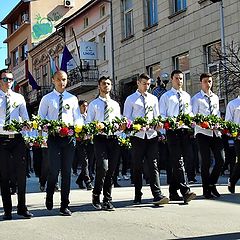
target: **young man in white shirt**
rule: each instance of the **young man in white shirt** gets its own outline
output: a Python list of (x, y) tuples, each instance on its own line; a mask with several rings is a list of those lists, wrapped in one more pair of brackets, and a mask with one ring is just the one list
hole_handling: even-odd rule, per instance
[[(93, 207), (98, 210), (114, 211), (115, 209), (112, 203), (112, 196), (111, 198), (113, 180), (114, 172), (116, 168), (120, 153), (120, 147), (118, 143), (117, 136), (113, 135), (100, 134), (95, 136), (94, 137), (94, 149), (96, 161), (96, 172), (94, 190), (93, 188), (92, 203)], [(116, 117), (121, 117), (120, 112), (120, 108), (119, 104), (110, 97), (110, 93), (112, 88), (112, 84), (111, 80), (107, 77), (103, 76), (98, 81), (99, 96), (90, 103), (88, 109), (87, 115), (86, 122), (89, 123), (93, 121), (106, 122), (110, 122)], [(103, 204), (100, 203), (100, 194), (103, 189)]]
[(12, 73), (6, 69), (0, 70), (0, 141), (0, 175), (1, 177), (0, 182), (1, 194), (3, 205), (4, 213), (3, 220), (12, 220), (12, 205), (10, 189), (10, 180), (12, 173), (13, 168), (16, 174), (18, 198), (17, 214), (22, 216), (26, 218), (31, 218), (33, 214), (29, 212), (26, 206), (25, 191), (26, 193), (26, 148), (23, 137), (20, 133), (14, 132), (9, 132), (2, 129), (5, 124), (10, 124), (12, 120), (16, 120), (20, 121), (25, 120), (29, 120), (28, 113), (26, 107), (26, 103), (22, 95), (11, 90), (14, 81)]
[[(190, 164), (193, 164), (194, 161), (193, 156), (193, 152), (190, 143), (190, 136), (188, 128), (181, 128), (174, 130), (167, 130), (166, 133), (171, 165), (172, 173), (170, 180), (169, 191), (170, 197), (170, 201), (180, 201), (183, 199), (185, 203), (187, 203), (196, 197), (196, 194), (190, 191), (190, 188), (187, 184), (185, 173), (184, 163), (183, 159)], [(174, 70), (171, 75), (172, 88), (162, 95), (159, 102), (160, 114), (163, 118), (172, 117), (176, 117), (180, 114), (192, 114), (192, 110), (190, 100), (191, 98), (189, 94), (182, 89), (183, 85), (183, 75), (182, 71), (178, 70)], [(179, 189), (183, 197), (182, 199), (178, 194), (177, 190), (178, 191)]]
[[(135, 189), (135, 194), (134, 203), (141, 203), (142, 195), (141, 188), (142, 190), (142, 177), (143, 161), (146, 161), (149, 169), (150, 187), (154, 198), (152, 203), (155, 205), (167, 204), (169, 201), (169, 199), (163, 195), (160, 188), (160, 184), (158, 168), (157, 164), (158, 160), (158, 142), (157, 131), (154, 129), (150, 129), (146, 130), (142, 130), (137, 133), (131, 137), (132, 148), (133, 168), (134, 183)], [(129, 96), (127, 98), (124, 105), (124, 111), (123, 115), (133, 122), (136, 117), (146, 117), (150, 120), (159, 116), (158, 100), (157, 97), (147, 92), (150, 86), (151, 80), (147, 74), (144, 73), (139, 76), (137, 83), (138, 88), (136, 92)]]
[[(234, 166), (233, 171), (229, 179), (228, 186), (228, 188), (229, 192), (234, 193), (235, 193), (235, 186), (240, 177), (240, 139), (238, 138), (236, 138), (234, 144), (235, 150), (236, 152), (237, 160)], [(240, 125), (240, 96), (238, 96), (238, 97), (229, 102), (226, 109), (226, 113), (225, 120), (227, 121), (231, 121), (235, 123)]]
[[(195, 129), (195, 136), (196, 136), (200, 154), (201, 158), (201, 172), (203, 192), (204, 197), (207, 199), (215, 197), (220, 197), (220, 195), (216, 188), (216, 184), (220, 175), (224, 163), (223, 152), (223, 143), (221, 137), (221, 132), (217, 130), (206, 129), (196, 126)], [(209, 115), (215, 115), (220, 117), (219, 104), (219, 100), (218, 96), (211, 91), (213, 81), (211, 73), (203, 73), (200, 77), (201, 91), (192, 97), (192, 110), (194, 115), (198, 114)], [(215, 163), (210, 174), (211, 158), (211, 150), (214, 156)]]
[[(46, 194), (46, 206), (48, 210), (52, 210), (53, 206), (53, 196), (56, 182), (58, 181), (59, 170), (61, 170), (61, 201), (60, 214), (64, 216), (71, 216), (71, 212), (69, 208), (69, 198), (71, 178), (71, 168), (75, 152), (75, 148), (74, 141), (70, 141), (68, 137), (65, 137), (49, 135), (47, 143), (48, 147), (49, 164), (49, 168), (47, 184)], [(53, 76), (53, 82), (55, 89), (51, 92), (44, 96), (41, 101), (39, 107), (38, 114), (42, 119), (55, 120), (60, 120), (67, 124), (73, 125), (80, 124), (84, 124), (83, 120), (81, 116), (77, 97), (69, 93), (65, 90), (67, 85), (67, 75), (64, 71), (58, 70)]]

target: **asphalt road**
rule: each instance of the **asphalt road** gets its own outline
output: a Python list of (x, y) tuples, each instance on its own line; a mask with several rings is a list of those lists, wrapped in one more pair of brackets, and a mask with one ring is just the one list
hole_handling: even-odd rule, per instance
[[(0, 239), (49, 240), (66, 240), (70, 239), (85, 240), (136, 240), (185, 239), (240, 239), (240, 185), (236, 189), (236, 194), (229, 194), (227, 190), (227, 177), (221, 177), (218, 189), (222, 195), (219, 199), (209, 200), (203, 199), (202, 195), (201, 183), (192, 185), (191, 189), (197, 193), (197, 198), (186, 205), (180, 202), (172, 202), (167, 205), (156, 207), (151, 204), (152, 198), (149, 186), (143, 186), (143, 203), (140, 205), (133, 205), (132, 201), (134, 194), (134, 190), (129, 181), (118, 181), (123, 187), (113, 189), (113, 201), (116, 208), (115, 212), (95, 211), (91, 205), (91, 191), (77, 189), (74, 182), (77, 177), (72, 177), (72, 188), (70, 196), (71, 202), (70, 206), (73, 213), (71, 217), (64, 217), (59, 215), (59, 201), (60, 195), (57, 191), (54, 196), (54, 209), (51, 211), (46, 210), (44, 205), (45, 199), (45, 193), (39, 192), (39, 187), (37, 178), (31, 177), (28, 181), (27, 187), (28, 191), (27, 198), (28, 209), (34, 214), (34, 218), (30, 219), (21, 219), (16, 213), (16, 208), (14, 208), (13, 216), (13, 220), (9, 221), (4, 221), (0, 220)], [(166, 176), (161, 176), (163, 194), (168, 195), (168, 188), (166, 184)], [(16, 207), (16, 196), (12, 196), (14, 205)], [(0, 212), (3, 212), (1, 200), (0, 202)], [(197, 180), (201, 181), (199, 175)]]

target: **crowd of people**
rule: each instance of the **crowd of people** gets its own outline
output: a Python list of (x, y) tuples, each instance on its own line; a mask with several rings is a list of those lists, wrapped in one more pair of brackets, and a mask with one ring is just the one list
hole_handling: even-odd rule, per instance
[[(119, 170), (119, 162), (122, 158), (122, 175), (127, 179), (127, 170), (131, 161), (131, 180), (134, 185), (135, 192), (133, 204), (141, 204), (142, 196), (143, 175), (149, 183), (153, 199), (152, 204), (157, 205), (166, 204), (170, 201), (182, 201), (186, 204), (197, 197), (188, 184), (196, 182), (195, 176), (198, 169), (195, 163), (199, 153), (203, 195), (207, 199), (220, 197), (216, 185), (224, 166), (224, 150), (228, 144), (228, 138), (225, 142), (220, 131), (202, 128), (197, 125), (194, 130), (194, 134), (185, 126), (175, 129), (164, 130), (161, 122), (153, 128), (142, 129), (130, 137), (131, 149), (120, 146), (118, 140), (119, 130), (111, 135), (101, 134), (95, 135), (92, 140), (85, 140), (69, 141), (68, 137), (64, 137), (57, 135), (48, 135), (46, 145), (42, 148), (32, 146), (35, 173), (39, 177), (40, 191), (46, 191), (46, 208), (52, 211), (54, 193), (58, 188), (58, 180), (60, 174), (61, 188), (60, 214), (64, 216), (71, 216), (69, 196), (70, 191), (71, 173), (77, 175), (78, 166), (81, 165), (81, 172), (78, 176), (76, 182), (80, 189), (92, 190), (92, 206), (98, 210), (114, 211), (115, 209), (112, 199), (112, 190), (113, 184), (117, 186), (117, 178)], [(89, 103), (84, 100), (78, 101), (77, 97), (66, 91), (68, 81), (66, 72), (59, 70), (51, 77), (54, 87), (53, 91), (44, 96), (39, 104), (38, 115), (41, 119), (57, 120), (73, 126), (86, 124), (94, 121), (109, 122), (115, 118), (123, 116), (132, 121), (139, 117), (146, 117), (150, 120), (159, 116), (164, 118), (187, 114), (193, 116), (197, 114), (220, 116), (218, 96), (212, 92), (213, 79), (211, 74), (203, 73), (200, 77), (200, 91), (192, 97), (183, 89), (183, 73), (179, 70), (174, 70), (171, 74), (171, 81), (172, 87), (167, 91), (166, 86), (167, 82), (162, 82), (158, 78), (158, 86), (150, 93), (151, 78), (145, 73), (141, 74), (137, 81), (137, 90), (126, 98), (121, 115), (120, 104), (111, 98), (112, 81), (109, 77), (101, 77), (98, 81), (99, 96)], [(29, 119), (25, 101), (22, 95), (11, 90), (13, 83), (13, 74), (7, 69), (2, 69), (0, 74), (0, 183), (2, 200), (4, 212), (3, 220), (12, 220), (12, 205), (11, 196), (13, 187), (17, 188), (18, 199), (17, 214), (26, 218), (30, 218), (34, 215), (28, 210), (25, 199), (27, 167), (27, 148), (21, 133), (4, 130), (4, 126), (14, 120), (20, 121)], [(234, 144), (236, 152), (233, 158), (237, 159), (231, 169), (231, 175), (229, 180), (228, 189), (231, 193), (235, 193), (235, 186), (240, 176), (240, 140), (236, 138)], [(240, 98), (238, 97), (228, 103), (226, 110), (226, 120), (240, 124)], [(163, 195), (161, 190), (159, 172), (163, 168), (167, 169), (167, 182), (169, 186), (169, 198)], [(166, 141), (159, 141), (159, 135), (166, 135)], [(101, 193), (104, 197), (101, 203)]]

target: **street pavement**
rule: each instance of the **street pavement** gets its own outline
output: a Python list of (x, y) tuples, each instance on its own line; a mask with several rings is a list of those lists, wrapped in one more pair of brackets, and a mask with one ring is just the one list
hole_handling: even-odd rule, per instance
[[(133, 205), (132, 201), (134, 194), (134, 190), (129, 181), (119, 181), (122, 187), (113, 189), (113, 201), (116, 208), (115, 212), (97, 211), (91, 206), (91, 191), (77, 189), (75, 182), (76, 177), (72, 176), (72, 188), (70, 196), (71, 202), (70, 207), (73, 213), (71, 217), (59, 216), (60, 193), (56, 192), (54, 196), (54, 209), (51, 211), (46, 210), (44, 203), (45, 201), (45, 193), (39, 191), (38, 179), (32, 175), (27, 181), (27, 202), (29, 210), (34, 214), (34, 218), (30, 219), (23, 219), (16, 214), (16, 207), (14, 207), (13, 220), (9, 221), (4, 221), (0, 220), (0, 240), (10, 239), (39, 240), (114, 240), (147, 240), (176, 239), (219, 239), (223, 240), (230, 239), (240, 239), (240, 186), (236, 187), (236, 194), (229, 194), (227, 190), (227, 177), (221, 177), (218, 187), (221, 196), (219, 199), (209, 200), (203, 199), (202, 195), (201, 183), (191, 185), (191, 190), (197, 193), (197, 198), (188, 204), (184, 204), (181, 202), (172, 202), (167, 205), (156, 207), (151, 204), (152, 198), (149, 186), (143, 186), (143, 203), (140, 205)], [(166, 176), (161, 173), (162, 192), (168, 196), (168, 187), (166, 184)], [(16, 206), (16, 195), (12, 197), (14, 206)], [(2, 204), (0, 200), (0, 213), (3, 213)], [(196, 178), (200, 181), (200, 176)]]

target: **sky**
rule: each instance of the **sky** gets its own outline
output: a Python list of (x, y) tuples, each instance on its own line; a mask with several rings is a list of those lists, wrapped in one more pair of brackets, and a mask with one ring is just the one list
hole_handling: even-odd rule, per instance
[[(7, 57), (7, 44), (5, 44), (2, 42), (6, 39), (7, 35), (7, 30), (1, 27), (0, 28), (0, 69), (5, 68), (5, 60)], [(2, 21), (7, 15), (20, 1), (21, 0), (0, 0), (1, 11), (0, 12), (0, 21)]]

